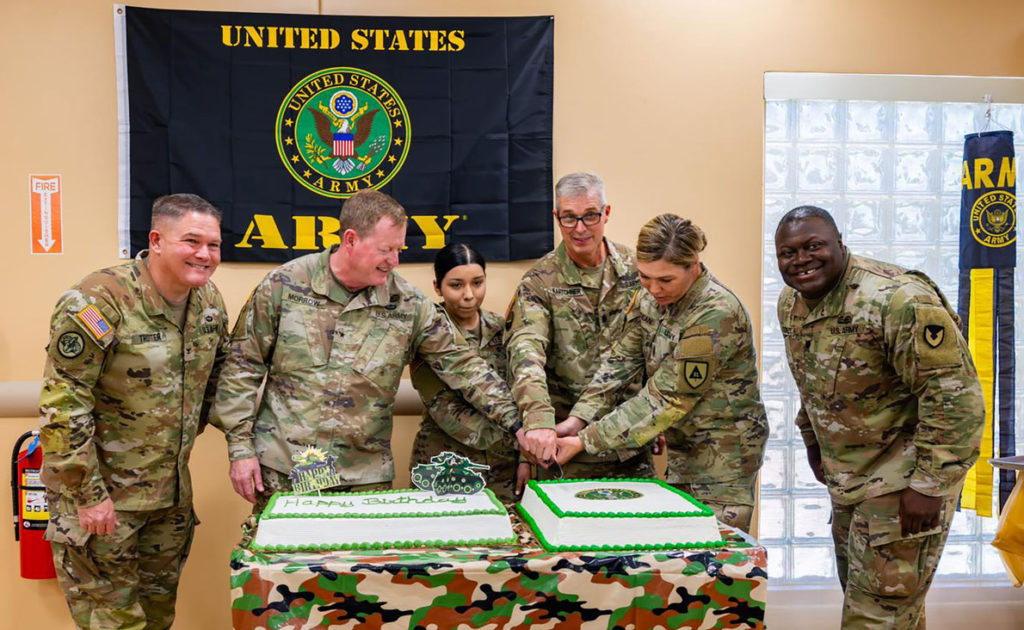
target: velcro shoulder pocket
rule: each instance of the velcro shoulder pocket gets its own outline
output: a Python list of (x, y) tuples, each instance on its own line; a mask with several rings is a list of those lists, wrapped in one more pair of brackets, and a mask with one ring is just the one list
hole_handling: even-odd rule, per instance
[(955, 325), (946, 309), (940, 306), (925, 304), (914, 304), (914, 308), (916, 328), (914, 336), (913, 348), (920, 369), (929, 369), (961, 365), (963, 360), (957, 338), (957, 332)]
[(711, 383), (711, 375), (715, 369), (714, 346), (711, 328), (704, 326), (694, 326), (684, 332), (673, 354), (673, 358), (676, 362), (676, 367), (679, 390), (683, 392), (704, 392)]
[(694, 326), (685, 331), (674, 353), (674, 358), (680, 358), (712, 355), (714, 351), (712, 332), (711, 328), (706, 326)]

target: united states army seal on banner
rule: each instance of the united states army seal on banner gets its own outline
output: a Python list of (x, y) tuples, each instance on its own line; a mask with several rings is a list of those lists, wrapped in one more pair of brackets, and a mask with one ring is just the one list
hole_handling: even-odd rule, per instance
[(392, 179), (402, 167), (409, 152), (410, 128), (408, 112), (398, 93), (380, 77), (358, 68), (337, 67), (323, 69), (307, 76), (294, 86), (282, 102), (276, 121), (276, 140), (279, 155), (290, 174), (305, 187), (325, 197), (347, 198), (360, 190), (380, 187)]
[(973, 205), (970, 216), (971, 222), (970, 227), (972, 235), (983, 246), (996, 248), (1006, 246), (1015, 241), (1015, 195), (1009, 192), (1001, 191), (992, 191), (981, 195)]

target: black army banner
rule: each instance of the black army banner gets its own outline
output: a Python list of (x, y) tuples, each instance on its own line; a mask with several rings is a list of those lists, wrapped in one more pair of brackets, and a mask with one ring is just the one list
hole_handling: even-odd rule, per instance
[[(958, 309), (985, 396), (985, 423), (980, 456), (966, 478), (961, 505), (983, 516), (992, 516), (993, 470), (990, 461), (997, 441), (1001, 457), (1015, 454), (1014, 387), (1015, 377), (1014, 334), (1014, 268), (1016, 264), (1016, 166), (1012, 131), (991, 131), (965, 135), (963, 163), (960, 227), (959, 296)], [(1005, 504), (1014, 485), (1013, 471), (1003, 470), (998, 485), (1001, 506)]]
[(191, 192), (205, 197), (223, 211), (224, 260), (281, 262), (339, 242), (337, 213), (344, 199), (365, 188), (381, 189), (401, 201), (410, 216), (405, 261), (429, 261), (446, 242), (457, 240), (473, 245), (492, 261), (537, 258), (552, 248), (552, 171), (553, 21), (552, 17), (466, 18), (355, 17), (158, 10), (116, 6), (115, 23), (118, 72), (121, 173), (119, 196), (119, 243), (124, 257), (146, 247), (151, 201), (168, 192)]

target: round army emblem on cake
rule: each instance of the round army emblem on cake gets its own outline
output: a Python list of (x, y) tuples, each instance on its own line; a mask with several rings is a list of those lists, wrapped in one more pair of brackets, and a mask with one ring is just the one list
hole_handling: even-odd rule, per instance
[(577, 498), (589, 500), (618, 500), (633, 499), (643, 497), (642, 493), (630, 489), (610, 488), (596, 488), (578, 492), (574, 496)]

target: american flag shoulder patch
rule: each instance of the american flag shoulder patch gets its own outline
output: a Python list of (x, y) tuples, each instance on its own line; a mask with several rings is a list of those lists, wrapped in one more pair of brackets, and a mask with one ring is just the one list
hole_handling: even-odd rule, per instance
[(94, 336), (97, 340), (101, 340), (112, 331), (112, 327), (105, 318), (100, 310), (94, 305), (90, 305), (78, 313), (76, 316)]

